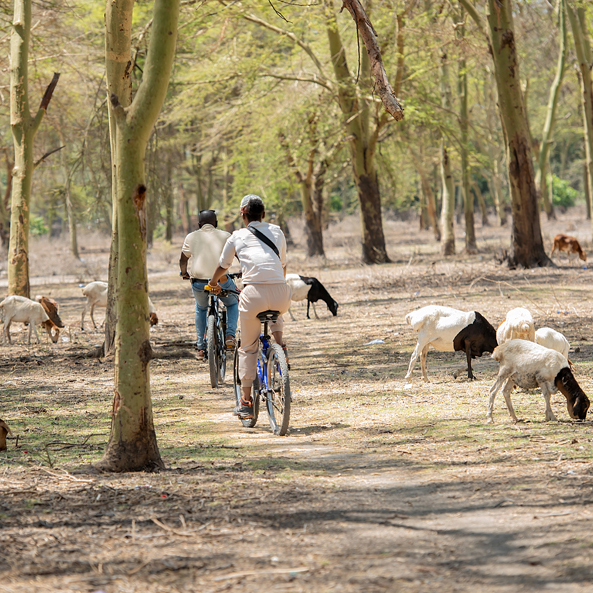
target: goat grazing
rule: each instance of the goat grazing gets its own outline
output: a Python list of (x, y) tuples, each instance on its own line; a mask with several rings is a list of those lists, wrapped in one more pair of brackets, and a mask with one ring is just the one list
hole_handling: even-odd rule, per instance
[[(319, 300), (326, 302), (328, 309), (333, 316), (337, 316), (338, 304), (330, 295), (326, 289), (317, 278), (311, 277), (307, 277), (296, 274), (286, 274), (286, 283), (291, 287), (292, 291), (291, 300), (297, 302), (307, 299), (307, 319), (310, 319), (309, 312), (310, 303), (313, 303), (313, 307), (316, 318), (319, 319), (314, 304)], [(290, 316), (294, 321), (294, 317), (289, 308)]]
[(524, 308), (515, 308), (508, 312), (506, 317), (497, 329), (496, 334), (498, 346), (512, 339), (522, 339), (535, 342), (535, 328), (533, 318), (530, 312)]
[(7, 449), (6, 440), (7, 435), (12, 435), (11, 431), (7, 424), (2, 420), (0, 418), (0, 451), (3, 451)]
[(563, 234), (557, 234), (553, 240), (553, 246), (551, 254), (552, 257), (557, 250), (560, 252), (566, 252), (569, 258), (571, 254), (576, 253), (582, 261), (586, 261), (587, 259), (586, 252), (583, 251), (577, 239), (574, 237)]
[(4, 332), (9, 344), (12, 344), (10, 336), (10, 327), (12, 322), (20, 322), (29, 324), (29, 328), (28, 343), (31, 344), (31, 336), (34, 331), (37, 343), (39, 343), (39, 337), (35, 325), (42, 324), (50, 319), (41, 304), (25, 297), (15, 295), (11, 295), (0, 303), (0, 307), (3, 311), (4, 317)]
[(518, 422), (510, 397), (512, 389), (516, 385), (524, 389), (533, 389), (540, 386), (545, 402), (545, 421), (557, 420), (551, 409), (550, 402), (550, 396), (558, 390), (566, 397), (568, 412), (571, 418), (585, 420), (590, 401), (578, 384), (569, 366), (568, 360), (560, 353), (533, 342), (520, 339), (513, 339), (501, 345), (493, 352), (492, 357), (500, 363), (499, 373), (495, 382), (491, 388), (487, 414), (487, 422), (493, 423), (493, 408), (495, 396), (501, 388), (511, 417), (514, 422)]
[[(107, 307), (108, 283), (101, 281), (93, 281), (82, 288), (83, 295), (88, 299), (82, 312), (81, 321), (81, 329), (84, 330), (84, 319), (88, 308), (90, 308), (90, 314), (91, 320), (95, 329), (98, 329), (93, 316), (95, 307)], [(154, 305), (149, 296), (148, 300), (150, 325), (152, 326), (158, 324), (158, 317)]]
[(544, 327), (539, 329), (535, 333), (535, 342), (540, 345), (558, 352), (568, 359), (568, 355), (570, 348), (569, 342), (563, 334), (551, 328)]
[(496, 333), (492, 325), (477, 311), (464, 312), (449, 307), (430, 305), (406, 314), (406, 320), (418, 334), (418, 342), (411, 358), (406, 378), (410, 378), (417, 358), (420, 353), (422, 371), (424, 379), (428, 381), (426, 366), (426, 359), (429, 346), (441, 351), (462, 351), (466, 353), (469, 379), (474, 379), (471, 364), (471, 358), (481, 357), (484, 352), (493, 352), (497, 345)]
[(60, 329), (64, 328), (64, 325), (58, 313), (58, 306), (55, 300), (44, 296), (39, 295), (35, 297), (35, 301), (39, 302), (47, 314), (49, 319), (41, 324), (48, 334), (53, 343), (55, 343), (59, 340)]

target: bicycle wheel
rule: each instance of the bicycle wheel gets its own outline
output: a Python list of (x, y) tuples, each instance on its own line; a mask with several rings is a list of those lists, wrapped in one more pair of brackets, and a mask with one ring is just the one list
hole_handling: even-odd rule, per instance
[(218, 388), (218, 383), (219, 355), (218, 338), (216, 327), (216, 320), (214, 315), (209, 315), (207, 322), (207, 354), (208, 358), (210, 379), (212, 388)]
[[(243, 426), (251, 428), (255, 427), (258, 419), (260, 402), (260, 390), (258, 377), (256, 376), (252, 386), (252, 396), (254, 404), (253, 411), (254, 409), (254, 417), (250, 419), (241, 419)], [(241, 387), (238, 375), (238, 352), (240, 341), (238, 341), (234, 353), (234, 359), (233, 376), (234, 388), (235, 404), (236, 406), (240, 405), (241, 393)]]
[(225, 379), (228, 354), (227, 353), (225, 341), (226, 319), (226, 311), (222, 311), (221, 322), (219, 326), (219, 382), (223, 383)]
[(266, 404), (271, 427), (274, 434), (280, 436), (284, 436), (288, 429), (290, 413), (291, 400), (291, 396), (289, 380), (288, 367), (284, 353), (281, 347), (276, 344), (271, 344), (269, 352), (267, 366), (267, 385), (268, 389), (266, 399)]

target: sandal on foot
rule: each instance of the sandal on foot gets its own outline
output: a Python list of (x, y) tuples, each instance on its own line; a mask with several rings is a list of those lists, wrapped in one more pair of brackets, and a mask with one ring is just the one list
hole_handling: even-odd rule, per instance
[(239, 405), (235, 407), (233, 415), (237, 416), (241, 419), (249, 419), (254, 418), (253, 409), (253, 401), (246, 401), (241, 397)]

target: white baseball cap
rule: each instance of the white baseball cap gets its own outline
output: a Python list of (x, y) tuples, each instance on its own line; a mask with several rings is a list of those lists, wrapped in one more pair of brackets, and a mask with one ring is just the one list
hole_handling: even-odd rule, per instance
[(240, 206), (241, 209), (245, 208), (250, 204), (252, 203), (257, 204), (263, 206), (263, 200), (258, 196), (254, 194), (248, 194), (243, 197), (241, 201)]

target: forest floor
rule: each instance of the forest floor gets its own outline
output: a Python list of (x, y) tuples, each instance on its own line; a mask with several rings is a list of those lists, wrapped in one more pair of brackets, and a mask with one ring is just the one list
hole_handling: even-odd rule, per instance
[[(593, 424), (570, 421), (562, 395), (551, 398), (559, 422), (544, 422), (544, 402), (539, 391), (515, 391), (512, 398), (521, 423), (512, 424), (501, 395), (495, 403), (495, 425), (485, 423), (488, 390), (497, 374), (497, 364), (487, 355), (473, 363), (477, 381), (466, 380), (464, 355), (431, 351), (428, 356), (429, 383), (421, 382), (418, 364), (411, 382), (403, 380), (416, 339), (403, 317), (409, 311), (431, 303), (482, 312), (495, 327), (516, 305), (530, 308), (537, 325), (560, 329), (569, 338), (576, 377), (586, 392), (593, 396), (593, 272), (578, 262), (557, 258), (558, 267), (511, 271), (495, 262), (496, 251), (509, 244), (509, 228), (477, 227), (480, 254), (443, 259), (430, 233), (417, 231), (417, 222), (385, 221), (391, 264), (366, 268), (359, 263), (358, 222), (352, 218), (331, 227), (327, 234), (327, 261), (310, 260), (300, 246), (290, 250), (289, 271), (318, 277), (341, 306), (335, 319), (320, 301), (318, 319), (305, 320), (305, 306), (293, 305), (296, 322), (285, 316), (294, 400), (288, 437), (273, 437), (264, 411), (255, 429), (245, 429), (233, 415), (232, 382), (211, 390), (206, 364), (195, 361), (192, 296), (176, 270), (182, 236), (171, 246), (156, 244), (149, 256), (150, 291), (161, 321), (150, 331), (157, 358), (150, 364), (155, 429), (166, 470), (159, 473), (100, 474), (93, 471), (109, 436), (113, 388), (113, 364), (85, 356), (103, 341), (101, 331), (79, 329), (84, 302), (78, 283), (107, 278), (107, 239), (86, 236), (83, 264), (70, 258), (65, 242), (38, 240), (31, 245), (32, 293), (49, 295), (59, 301), (62, 319), (69, 325), (57, 344), (27, 345), (25, 327), (13, 326), (13, 346), (0, 345), (0, 416), (14, 432), (0, 458), (0, 592), (293, 592), (593, 592)], [(590, 247), (591, 228), (582, 211), (572, 211), (543, 226), (547, 247), (556, 232), (569, 232)], [(292, 234), (301, 241), (296, 223)]]

